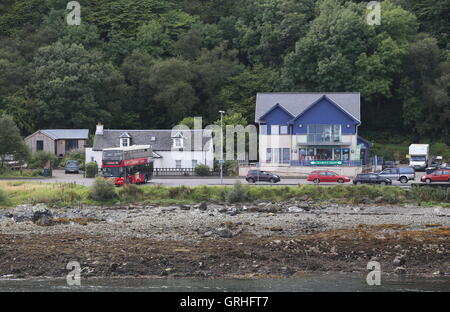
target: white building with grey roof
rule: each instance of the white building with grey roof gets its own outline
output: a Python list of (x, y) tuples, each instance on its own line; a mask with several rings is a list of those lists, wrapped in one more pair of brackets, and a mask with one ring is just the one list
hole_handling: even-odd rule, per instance
[(145, 130), (121, 129), (104, 129), (103, 124), (97, 124), (96, 131), (92, 148), (86, 148), (86, 162), (95, 161), (101, 168), (102, 160), (102, 152), (104, 148), (124, 147), (134, 145), (150, 145), (153, 151), (154, 163), (154, 168), (194, 168), (198, 165), (203, 164), (211, 168), (214, 166), (214, 153), (212, 137), (212, 132), (208, 130), (167, 129)]

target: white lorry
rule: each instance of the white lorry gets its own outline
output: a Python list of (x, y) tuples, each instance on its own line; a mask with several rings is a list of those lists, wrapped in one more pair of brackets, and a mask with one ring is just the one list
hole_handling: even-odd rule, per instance
[(428, 164), (429, 158), (429, 145), (427, 144), (411, 144), (409, 147), (409, 166), (414, 168), (416, 170), (425, 170)]

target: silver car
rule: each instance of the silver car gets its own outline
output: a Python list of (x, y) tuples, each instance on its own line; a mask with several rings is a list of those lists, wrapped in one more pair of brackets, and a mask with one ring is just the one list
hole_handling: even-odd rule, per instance
[(388, 178), (393, 181), (399, 181), (402, 183), (406, 183), (410, 180), (415, 180), (415, 172), (414, 168), (406, 167), (408, 168), (386, 168), (378, 174), (382, 177)]

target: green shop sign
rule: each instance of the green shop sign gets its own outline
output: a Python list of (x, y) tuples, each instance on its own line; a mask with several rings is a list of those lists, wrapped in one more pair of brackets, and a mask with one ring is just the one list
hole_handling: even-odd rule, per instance
[(317, 160), (315, 161), (311, 161), (310, 164), (313, 165), (342, 165), (342, 161), (338, 160)]

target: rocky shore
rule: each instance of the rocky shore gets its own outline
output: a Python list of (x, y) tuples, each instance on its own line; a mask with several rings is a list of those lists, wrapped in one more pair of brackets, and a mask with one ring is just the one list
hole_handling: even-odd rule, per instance
[(296, 201), (286, 202), (259, 202), (235, 205), (228, 205), (224, 203), (166, 206), (139, 204), (98, 207), (88, 206), (57, 208), (50, 208), (43, 205), (23, 205), (13, 208), (0, 210), (0, 277), (28, 278), (41, 276), (64, 277), (67, 273), (66, 266), (69, 261), (77, 261), (81, 264), (83, 277), (142, 276), (196, 277), (216, 278), (239, 277), (293, 276), (304, 271), (324, 271), (365, 272), (369, 261), (379, 261), (382, 272), (400, 274), (430, 274), (441, 275), (450, 274), (450, 209), (439, 207), (395, 206), (370, 204), (362, 205), (340, 205), (332, 202)]

